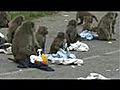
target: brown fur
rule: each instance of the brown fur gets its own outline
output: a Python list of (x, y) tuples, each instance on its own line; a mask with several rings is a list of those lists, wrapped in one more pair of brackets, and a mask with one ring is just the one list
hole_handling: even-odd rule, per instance
[(11, 19), (9, 14), (7, 13), (9, 12), (4, 11), (0, 11), (0, 27), (4, 27), (7, 28), (8, 26), (8, 24)]
[(22, 23), (25, 19), (25, 17), (23, 16), (18, 16), (16, 17), (12, 20), (10, 21), (8, 25), (9, 27), (7, 35), (7, 36), (8, 41), (7, 39), (8, 43), (12, 43), (12, 39), (14, 38), (14, 34), (16, 30)]
[(58, 32), (57, 37), (55, 37), (54, 41), (52, 43), (50, 48), (50, 52), (48, 53), (57, 53), (57, 52), (59, 49), (64, 47), (64, 43), (65, 35), (63, 32)]
[(102, 17), (98, 25), (96, 30), (100, 40), (108, 40), (106, 41), (112, 40), (112, 36), (114, 33), (114, 26), (116, 21), (117, 15), (118, 14), (113, 12), (109, 12), (104, 16)]
[(77, 24), (79, 25), (83, 24), (84, 20), (86, 22), (93, 23), (93, 19), (97, 20), (95, 21), (98, 22), (98, 20), (96, 16), (92, 14), (87, 11), (78, 11), (76, 14), (76, 21), (78, 22), (79, 18), (80, 20), (81, 21)]
[(81, 41), (81, 39), (79, 35), (78, 34), (76, 27), (77, 27), (77, 23), (76, 20), (73, 19), (69, 21), (67, 26), (66, 35), (66, 41), (68, 46), (70, 46), (70, 43), (74, 43), (78, 41), (78, 40)]
[(36, 54), (37, 49), (40, 48), (42, 48), (37, 44), (35, 39), (36, 39), (33, 33), (35, 31), (34, 24), (33, 22), (29, 21), (24, 21), (20, 27), (18, 28), (17, 29), (15, 33), (15, 35), (12, 42), (12, 50), (15, 60), (18, 61), (24, 60), (28, 58), (30, 58), (28, 57), (32, 54)]
[(46, 38), (47, 33), (48, 35), (48, 29), (47, 31), (48, 28), (44, 26), (39, 26), (39, 28), (37, 32), (36, 31), (36, 35), (35, 35), (37, 40), (39, 44), (43, 50), (44, 52), (45, 48)]

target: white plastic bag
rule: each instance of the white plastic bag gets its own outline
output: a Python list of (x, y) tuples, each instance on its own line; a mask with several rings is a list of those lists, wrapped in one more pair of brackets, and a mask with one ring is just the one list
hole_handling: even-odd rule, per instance
[(89, 51), (89, 49), (88, 45), (79, 41), (75, 42), (77, 43), (69, 44), (72, 45), (68, 47), (69, 50), (82, 51)]
[(31, 63), (35, 63), (35, 61), (40, 61), (41, 62), (42, 61), (42, 57), (34, 55), (31, 55), (30, 58)]

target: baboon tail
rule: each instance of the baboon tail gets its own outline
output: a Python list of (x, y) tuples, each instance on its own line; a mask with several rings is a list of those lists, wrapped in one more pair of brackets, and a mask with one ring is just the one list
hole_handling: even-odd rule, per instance
[(98, 21), (98, 20), (96, 16), (92, 16), (96, 21), (97, 23)]

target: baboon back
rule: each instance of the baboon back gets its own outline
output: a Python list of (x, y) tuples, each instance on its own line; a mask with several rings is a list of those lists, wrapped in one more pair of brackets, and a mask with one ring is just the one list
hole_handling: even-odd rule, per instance
[(34, 26), (33, 25), (34, 23), (30, 21), (27, 21), (23, 22), (23, 23), (19, 28), (18, 27), (15, 33), (15, 35), (12, 42), (12, 51), (14, 56), (16, 60), (23, 60), (27, 58), (32, 54), (36, 54), (36, 48), (40, 48), (41, 47), (37, 46), (34, 40), (35, 40), (33, 32), (34, 32)]
[(14, 37), (15, 32), (17, 28), (21, 25), (25, 18), (23, 17), (25, 16), (18, 16), (14, 18), (14, 19), (10, 21), (8, 25), (9, 27), (7, 35), (7, 36), (8, 41), (7, 39), (8, 43), (12, 43), (12, 40)]

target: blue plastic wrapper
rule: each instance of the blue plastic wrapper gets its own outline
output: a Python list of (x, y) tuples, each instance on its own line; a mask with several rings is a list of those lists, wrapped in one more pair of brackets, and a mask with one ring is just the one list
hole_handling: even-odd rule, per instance
[(86, 30), (82, 31), (79, 35), (80, 35), (82, 39), (88, 40), (92, 40), (94, 37), (91, 31)]

